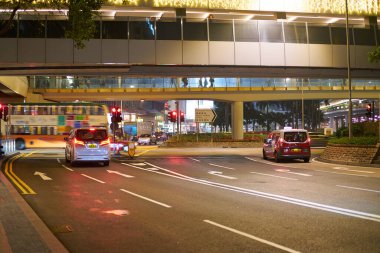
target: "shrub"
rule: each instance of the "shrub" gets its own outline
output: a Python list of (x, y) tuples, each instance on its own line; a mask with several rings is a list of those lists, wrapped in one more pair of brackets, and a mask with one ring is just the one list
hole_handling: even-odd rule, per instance
[(362, 145), (376, 145), (378, 141), (378, 138), (376, 137), (352, 137), (351, 139), (347, 137), (343, 137), (341, 138), (336, 138), (329, 140), (328, 144), (343, 144)]

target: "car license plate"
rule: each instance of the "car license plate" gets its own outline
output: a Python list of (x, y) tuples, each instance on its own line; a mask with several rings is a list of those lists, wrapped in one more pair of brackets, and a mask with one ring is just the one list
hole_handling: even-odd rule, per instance
[(295, 148), (291, 150), (294, 152), (301, 152), (301, 149)]
[(97, 148), (97, 145), (95, 144), (88, 144), (88, 148)]

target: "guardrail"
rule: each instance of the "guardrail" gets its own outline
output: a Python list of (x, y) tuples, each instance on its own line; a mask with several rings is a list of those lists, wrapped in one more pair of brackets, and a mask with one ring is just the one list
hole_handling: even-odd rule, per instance
[(16, 147), (15, 140), (13, 139), (2, 139), (4, 140), (0, 140), (0, 154), (1, 156), (6, 155), (8, 155), (15, 152), (16, 151)]

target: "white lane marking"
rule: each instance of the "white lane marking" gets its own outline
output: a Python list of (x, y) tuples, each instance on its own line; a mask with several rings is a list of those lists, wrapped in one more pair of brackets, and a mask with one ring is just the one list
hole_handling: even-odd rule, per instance
[(115, 174), (128, 178), (134, 178), (134, 176), (129, 175), (121, 173), (121, 172), (111, 170), (107, 170), (107, 172), (111, 174)]
[(144, 166), (147, 164), (143, 163), (131, 163), (132, 165), (139, 166)]
[(352, 170), (348, 168), (342, 167), (334, 167), (331, 169), (338, 170), (349, 171), (363, 173), (367, 173), (371, 174), (376, 172), (367, 171), (359, 170)]
[(244, 158), (252, 161), (257, 162), (257, 160), (252, 158), (246, 157)]
[(105, 184), (104, 183), (106, 182), (97, 179), (89, 176), (85, 174), (80, 174), (83, 176), (98, 182), (101, 183)]
[(229, 179), (236, 179), (238, 178), (228, 176), (222, 175), (224, 173), (217, 171), (209, 171), (208, 173), (212, 175), (213, 175), (224, 178)]
[(364, 177), (368, 177), (370, 176), (364, 175), (353, 174), (347, 173), (341, 173), (328, 171), (322, 170), (313, 170), (316, 171), (327, 173), (333, 174), (346, 175), (353, 176)]
[(293, 174), (303, 176), (308, 176), (306, 177), (311, 176), (313, 175), (303, 173), (291, 172), (290, 170), (286, 169), (275, 169), (275, 171), (283, 173)]
[(376, 190), (374, 190), (362, 188), (353, 187), (341, 185), (337, 185), (335, 186), (345, 188), (352, 189), (366, 191), (378, 193), (380, 193), (380, 191)]
[(290, 168), (294, 169), (296, 167), (285, 165), (286, 164), (281, 164), (269, 161), (263, 160), (258, 160), (252, 159), (248, 157), (245, 157), (246, 159), (257, 162), (273, 166), (281, 167)]
[(46, 173), (35, 171), (34, 176), (40, 176), (41, 178), (42, 179), (46, 181), (47, 180), (52, 180), (52, 178), (48, 177), (46, 174)]
[(233, 168), (228, 167), (215, 164), (211, 163), (209, 163), (209, 165), (217, 167), (231, 170), (236, 170)]
[(61, 162), (59, 158), (57, 158), (57, 161), (60, 165), (61, 163)]
[(200, 162), (200, 160), (193, 158), (190, 157), (189, 159), (194, 160), (192, 161)]
[(167, 208), (171, 208), (171, 206), (154, 200), (143, 196), (132, 192), (128, 191), (124, 189), (119, 189), (122, 191), (129, 194), (140, 198), (148, 201), (159, 205)]
[(295, 253), (299, 253), (299, 251), (294, 250), (276, 243), (257, 237), (252, 235), (235, 229), (230, 227), (225, 226), (221, 224), (208, 220), (202, 220), (207, 223), (215, 226), (229, 231), (248, 238), (252, 239), (257, 241), (271, 246), (282, 250), (288, 252)]
[(155, 168), (151, 167), (152, 168), (145, 168), (149, 170), (157, 171), (159, 169)]
[[(143, 168), (133, 165), (133, 163), (122, 163), (120, 164), (132, 167), (146, 170), (151, 171), (156, 171), (160, 169), (154, 167), (148, 168)], [(144, 165), (146, 165), (145, 163)]]
[(74, 170), (64, 165), (61, 166), (70, 171), (74, 171)]
[(261, 175), (274, 177), (279, 178), (290, 180), (297, 180), (299, 179), (285, 177), (279, 176), (268, 174), (261, 173), (255, 172), (249, 172), (253, 174), (257, 174)]
[(166, 173), (159, 171), (153, 171), (138, 167), (129, 165), (130, 166), (142, 170), (148, 171), (154, 173), (179, 179), (209, 186), (223, 189), (250, 195), (274, 200), (296, 205), (302, 206), (325, 211), (335, 213), (367, 220), (375, 221), (380, 223), (380, 215), (373, 214), (354, 210), (327, 205), (322, 204), (315, 202), (307, 201), (300, 199), (293, 198), (285, 196), (262, 192), (244, 188), (237, 187), (205, 180), (198, 179), (187, 176), (149, 163), (148, 164), (168, 173)]

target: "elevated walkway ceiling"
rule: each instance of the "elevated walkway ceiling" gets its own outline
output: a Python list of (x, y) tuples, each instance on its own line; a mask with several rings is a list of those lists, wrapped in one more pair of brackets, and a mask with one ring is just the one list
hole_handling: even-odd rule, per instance
[(13, 76), (0, 76), (0, 88), (1, 96), (0, 94), (1, 99), (0, 103), (2, 104), (6, 103), (23, 101), (23, 100), (27, 95), (29, 86), (28, 85), (28, 81), (27, 77)]

